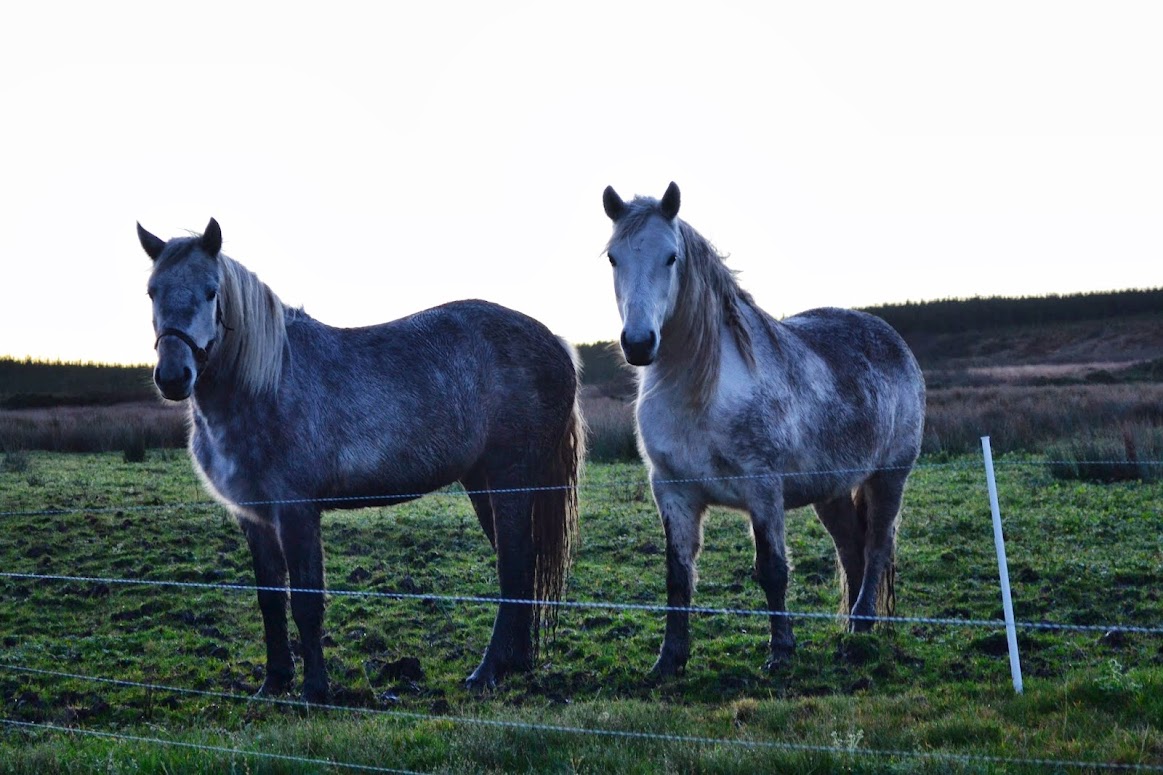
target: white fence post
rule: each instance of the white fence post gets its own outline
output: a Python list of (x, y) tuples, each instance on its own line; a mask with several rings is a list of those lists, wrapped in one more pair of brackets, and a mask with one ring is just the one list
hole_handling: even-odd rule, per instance
[(1004, 615), (1006, 626), (1009, 656), (1013, 685), (1016, 693), (1023, 693), (1023, 687), (1008, 571), (996, 484), (989, 436), (981, 437), (990, 503), (992, 515), (993, 528), (999, 571)]

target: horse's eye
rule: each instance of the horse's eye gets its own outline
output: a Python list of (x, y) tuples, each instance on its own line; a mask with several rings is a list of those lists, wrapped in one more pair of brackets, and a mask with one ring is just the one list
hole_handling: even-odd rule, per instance
[(617, 262), (615, 258), (612, 254), (608, 254), (608, 258), (611, 266), (617, 266)]
[(208, 302), (213, 301), (216, 297), (216, 290), (210, 289), (206, 291), (206, 301)]
[(153, 299), (155, 295), (155, 291), (151, 288), (147, 290), (147, 295), (151, 300)]
[(677, 259), (677, 254), (671, 253), (666, 262), (666, 266), (671, 266), (675, 264)]

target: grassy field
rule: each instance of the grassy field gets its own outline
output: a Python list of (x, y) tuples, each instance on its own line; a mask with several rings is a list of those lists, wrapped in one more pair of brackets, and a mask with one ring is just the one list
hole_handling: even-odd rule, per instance
[[(534, 674), (510, 678), (495, 692), (476, 697), (461, 686), (487, 644), (495, 606), (451, 596), (496, 596), (493, 557), (464, 496), (448, 491), (396, 508), (329, 513), (324, 523), (329, 586), (327, 653), (338, 710), (250, 700), (262, 679), (263, 639), (253, 591), (220, 586), (253, 584), (245, 542), (230, 518), (202, 494), (183, 452), (150, 450), (145, 463), (127, 464), (121, 454), (27, 453), (0, 469), (0, 691), (9, 723), (0, 734), (0, 772), (343, 771), (322, 761), (422, 772), (540, 771), (577, 772), (1020, 772), (1103, 771), (1108, 763), (1163, 766), (1163, 483), (1093, 484), (1055, 479), (1041, 458), (1002, 455), (997, 461), (1017, 619), (1099, 627), (1093, 630), (1019, 628), (1026, 693), (1013, 694), (1001, 627), (901, 621), (868, 636), (848, 636), (830, 616), (837, 608), (833, 553), (826, 534), (808, 510), (788, 516), (793, 569), (788, 608), (814, 617), (797, 620), (798, 651), (791, 665), (773, 676), (762, 671), (768, 625), (761, 616), (709, 612), (692, 617), (693, 655), (684, 676), (659, 683), (645, 677), (662, 640), (662, 613), (616, 607), (664, 603), (664, 541), (640, 464), (590, 464), (582, 493), (582, 542), (566, 599), (583, 605), (566, 608)], [(897, 596), (899, 617), (1000, 621), (1001, 608), (987, 499), (979, 455), (924, 457), (908, 489), (899, 535)], [(751, 545), (742, 517), (717, 510), (708, 517), (696, 605), (737, 610), (759, 609), (763, 596), (750, 577)], [(1113, 623), (1150, 627), (1151, 633), (1107, 631)]]

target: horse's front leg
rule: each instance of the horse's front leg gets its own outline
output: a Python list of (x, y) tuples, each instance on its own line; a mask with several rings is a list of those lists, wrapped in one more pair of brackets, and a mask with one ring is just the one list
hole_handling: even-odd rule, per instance
[(326, 703), (330, 696), (327, 671), (323, 656), (322, 641), (324, 605), (324, 574), (320, 510), (309, 506), (282, 506), (279, 511), (277, 523), (290, 578), (292, 614), (300, 634), (304, 678), (302, 696), (305, 701), (313, 703)]
[(285, 560), (277, 534), (268, 522), (246, 516), (239, 516), (238, 520), (250, 548), (258, 591), (257, 597), (263, 620), (267, 659), (265, 679), (259, 691), (262, 696), (280, 695), (289, 690), (293, 681), (294, 669), (287, 628), (286, 612), (287, 592), (287, 572)]
[(765, 664), (767, 670), (776, 669), (791, 656), (796, 646), (791, 623), (786, 611), (786, 596), (789, 574), (785, 533), (785, 514), (782, 491), (777, 487), (761, 489), (751, 496), (750, 513), (755, 545), (755, 578), (765, 593), (770, 617), (771, 638), (769, 656)]
[(688, 486), (669, 484), (659, 480), (663, 478), (655, 474), (652, 478), (652, 487), (666, 535), (666, 556), (667, 612), (664, 642), (657, 660), (651, 670), (652, 675), (660, 677), (673, 676), (683, 671), (690, 654), (689, 613), (686, 609), (691, 606), (697, 575), (696, 563), (702, 544), (702, 522), (706, 503)]

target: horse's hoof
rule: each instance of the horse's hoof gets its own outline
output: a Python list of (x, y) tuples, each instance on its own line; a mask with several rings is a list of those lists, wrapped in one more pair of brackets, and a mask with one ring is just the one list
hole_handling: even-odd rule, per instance
[(301, 701), (308, 704), (319, 705), (326, 705), (330, 703), (331, 695), (329, 688), (326, 682), (320, 684), (316, 684), (305, 682), (303, 688), (301, 696)]
[(872, 631), (876, 620), (869, 618), (850, 618), (849, 621), (848, 631), (851, 633), (867, 633)]
[(664, 651), (658, 658), (648, 674), (650, 678), (662, 679), (675, 677), (684, 673), (685, 669), (686, 659), (681, 659)]
[(290, 692), (293, 682), (293, 674), (269, 673), (257, 692), (255, 696), (260, 698), (269, 697), (277, 697), (282, 696)]
[(482, 662), (465, 681), (465, 685), (468, 690), (475, 693), (482, 693), (496, 688), (500, 674), (493, 666)]
[(780, 672), (792, 663), (791, 653), (772, 653), (766, 660), (763, 666), (764, 671), (770, 673)]
[(475, 672), (465, 680), (465, 686), (467, 690), (475, 694), (483, 694), (494, 690), (497, 686), (497, 680), (495, 676), (481, 677)]
[(775, 643), (771, 644), (769, 656), (764, 664), (764, 670), (768, 672), (775, 672), (781, 670), (791, 662), (795, 651), (795, 643), (793, 641), (789, 643)]
[(510, 671), (509, 666), (494, 661), (486, 656), (479, 666), (466, 678), (465, 683), (466, 688), (473, 692), (480, 693), (495, 689), (500, 679)]
[(486, 651), (481, 663), (465, 681), (466, 688), (477, 692), (494, 689), (502, 678), (512, 673), (521, 673), (530, 672), (533, 668), (532, 659), (528, 656), (520, 656), (503, 659), (492, 657), (490, 649)]

